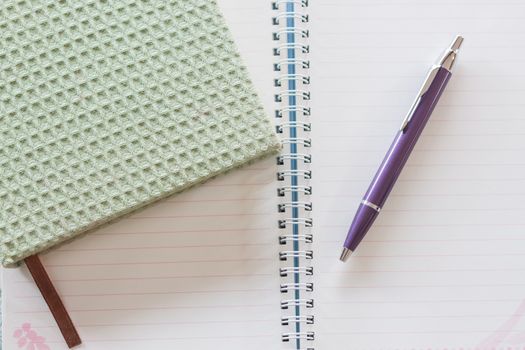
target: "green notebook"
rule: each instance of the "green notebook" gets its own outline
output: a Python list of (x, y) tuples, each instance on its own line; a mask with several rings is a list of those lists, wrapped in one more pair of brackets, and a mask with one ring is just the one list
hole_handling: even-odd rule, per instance
[(0, 201), (1, 264), (7, 266), (152, 202), (279, 149), (279, 143), (237, 53), (230, 34), (215, 2), (208, 0), (118, 0), (3, 0), (0, 4)]

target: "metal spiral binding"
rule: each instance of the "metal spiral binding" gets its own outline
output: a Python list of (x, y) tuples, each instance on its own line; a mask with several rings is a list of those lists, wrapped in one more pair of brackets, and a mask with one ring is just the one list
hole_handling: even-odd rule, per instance
[(279, 236), (279, 244), (284, 247), (278, 255), (281, 262), (280, 273), (282, 280), (280, 287), (283, 298), (280, 305), (283, 312), (281, 323), (286, 329), (281, 335), (282, 342), (294, 342), (295, 349), (313, 350), (310, 345), (315, 335), (312, 329), (314, 318), (312, 311), (314, 301), (311, 295), (315, 286), (311, 279), (314, 271), (311, 261), (313, 257), (311, 246), (314, 237), (311, 231), (313, 224), (311, 216), (312, 206), (310, 198), (312, 188), (309, 183), (312, 173), (309, 166), (312, 160), (310, 153), (311, 141), (309, 134), (311, 130), (310, 116), (311, 110), (308, 104), (311, 97), (309, 89), (310, 79), (308, 72), (310, 65), (308, 57), (310, 48), (307, 42), (310, 34), (308, 28), (309, 17), (307, 13), (308, 0), (273, 0), (272, 7), (275, 12), (272, 22), (276, 28), (273, 34), (273, 39), (276, 43), (273, 50), (276, 61), (273, 66), (276, 73), (274, 84), (276, 88), (275, 102), (279, 105), (275, 112), (277, 133), (282, 137), (283, 151), (277, 158), (278, 169), (277, 178), (280, 184), (277, 189), (277, 193), (282, 199), (277, 208), (279, 215), (278, 228), (284, 232)]

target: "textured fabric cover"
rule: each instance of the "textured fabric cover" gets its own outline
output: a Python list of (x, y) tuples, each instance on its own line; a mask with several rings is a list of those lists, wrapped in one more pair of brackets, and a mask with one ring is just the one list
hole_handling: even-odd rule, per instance
[(0, 5), (0, 206), (1, 262), (6, 266), (162, 197), (181, 190), (227, 170), (277, 150), (279, 145), (273, 129), (265, 115), (235, 48), (228, 30), (215, 1), (204, 0), (1, 0)]

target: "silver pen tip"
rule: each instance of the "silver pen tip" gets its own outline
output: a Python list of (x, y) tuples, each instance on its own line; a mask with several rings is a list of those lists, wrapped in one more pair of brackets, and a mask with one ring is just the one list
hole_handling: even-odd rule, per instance
[(345, 247), (343, 247), (343, 250), (340, 256), (340, 260), (343, 262), (346, 262), (350, 256), (351, 256), (352, 252), (351, 250)]
[(460, 48), (464, 40), (464, 39), (462, 36), (458, 35), (454, 40), (451, 45), (450, 47), (450, 51), (458, 51)]
[(456, 59), (456, 57), (462, 44), (464, 40), (464, 38), (463, 37), (458, 35), (447, 49), (444, 54), (441, 58), (438, 63), (438, 66), (442, 67), (448, 70), (449, 71), (451, 71), (453, 66), (454, 66)]

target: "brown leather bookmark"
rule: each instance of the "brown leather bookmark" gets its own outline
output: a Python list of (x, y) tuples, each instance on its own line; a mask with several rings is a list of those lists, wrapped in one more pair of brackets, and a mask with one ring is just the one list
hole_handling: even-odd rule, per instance
[(57, 323), (60, 330), (69, 348), (76, 346), (81, 344), (81, 340), (61, 300), (46, 271), (37, 255), (32, 255), (24, 260), (32, 276)]

